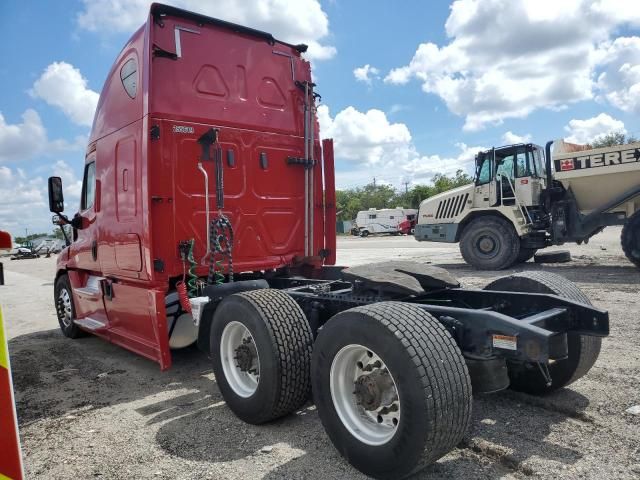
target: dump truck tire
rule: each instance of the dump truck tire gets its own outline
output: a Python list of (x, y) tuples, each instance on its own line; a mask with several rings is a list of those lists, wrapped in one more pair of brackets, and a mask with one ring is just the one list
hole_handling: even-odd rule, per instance
[(505, 218), (493, 216), (482, 216), (474, 219), (465, 227), (461, 235), (460, 250), (465, 262), (478, 269), (487, 270), (501, 270), (509, 267), (517, 261), (520, 250), (520, 240), (513, 226)]
[(413, 305), (396, 302), (384, 302), (350, 309), (337, 314), (321, 328), (315, 343), (312, 364), (312, 382), (314, 398), (321, 421), (334, 446), (352, 465), (365, 474), (382, 479), (403, 478), (434, 462), (452, 449), (461, 441), (470, 421), (472, 396), (470, 378), (463, 356), (450, 334), (433, 316)]
[(521, 247), (517, 258), (515, 263), (517, 264), (526, 262), (532, 258), (533, 258), (537, 251), (537, 249), (531, 248), (527, 248)]
[(313, 339), (312, 332), (305, 315), (297, 303), (286, 293), (272, 289), (262, 289), (234, 294), (224, 299), (217, 308), (212, 321), (210, 350), (212, 354), (214, 374), (220, 390), (229, 408), (243, 421), (254, 424), (260, 424), (286, 415), (302, 406), (310, 396), (310, 370)]
[(534, 259), (535, 263), (565, 263), (571, 261), (571, 255), (569, 251), (565, 250), (558, 251), (542, 252), (535, 254)]
[(64, 273), (56, 280), (54, 288), (54, 299), (58, 321), (61, 330), (64, 335), (69, 338), (74, 339), (87, 335), (84, 331), (79, 328), (73, 321), (76, 317), (75, 306), (72, 294), (72, 290), (68, 276)]
[(629, 218), (623, 227), (621, 235), (621, 242), (622, 248), (627, 258), (635, 265), (640, 268), (640, 211), (638, 211)]
[[(508, 364), (511, 389), (537, 395), (548, 393), (564, 387), (574, 382), (586, 374), (597, 360), (601, 347), (601, 337), (581, 335), (571, 332), (567, 336), (568, 346), (568, 358), (557, 361), (549, 365), (549, 370), (552, 380), (552, 385), (547, 386), (542, 375), (536, 365)], [(561, 276), (550, 272), (522, 272), (494, 280), (483, 289), (488, 290), (494, 290), (552, 294), (586, 304), (591, 305), (589, 298), (572, 282)]]

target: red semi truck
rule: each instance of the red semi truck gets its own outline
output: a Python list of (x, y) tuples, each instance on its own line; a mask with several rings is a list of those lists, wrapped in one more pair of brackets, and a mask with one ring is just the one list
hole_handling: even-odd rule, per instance
[(259, 425), (297, 410), (313, 395), (320, 419), (337, 450), (355, 467), (378, 478), (401, 478), (440, 458), (461, 440), (470, 422), (472, 392), (494, 392), (509, 387), (535, 394), (562, 388), (587, 373), (599, 354), (601, 337), (608, 335), (608, 313), (594, 307), (572, 283), (551, 274), (523, 273), (496, 280), (482, 290), (465, 289), (444, 270), (411, 262), (391, 262), (345, 269), (334, 266), (336, 250), (333, 142), (320, 142), (315, 107), (317, 98), (308, 63), (301, 56), (307, 47), (278, 41), (270, 34), (160, 4), (152, 4), (147, 22), (135, 33), (116, 59), (101, 93), (86, 154), (80, 209), (72, 219), (65, 217), (61, 178), (49, 178), (49, 204), (58, 224), (71, 224), (72, 236), (58, 258), (55, 286), (56, 311), (63, 334), (74, 339), (90, 332), (157, 362), (163, 370), (171, 366), (171, 350), (194, 343), (211, 357), (218, 387), (230, 408), (243, 420)]

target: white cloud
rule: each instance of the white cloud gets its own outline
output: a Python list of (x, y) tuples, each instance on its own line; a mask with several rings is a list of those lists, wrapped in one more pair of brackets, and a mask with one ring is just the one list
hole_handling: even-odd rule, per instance
[(62, 178), (65, 201), (65, 210), (71, 210), (79, 208), (79, 201), (82, 189), (82, 181), (76, 174), (73, 168), (69, 164), (62, 160), (58, 160), (54, 165), (52, 169), (53, 174)]
[(510, 145), (520, 143), (529, 143), (532, 138), (530, 134), (518, 135), (510, 131), (508, 131), (503, 134), (502, 139), (502, 143), (505, 145)]
[(607, 114), (602, 113), (594, 117), (582, 120), (573, 118), (565, 128), (569, 135), (565, 139), (568, 143), (582, 144), (587, 144), (610, 133), (626, 133), (625, 124), (621, 121), (613, 118)]
[(612, 42), (602, 46), (600, 50), (602, 71), (598, 77), (597, 85), (604, 98), (614, 106), (626, 112), (635, 113), (640, 113), (640, 37), (621, 37)]
[[(387, 83), (404, 84), (413, 79), (421, 81), (423, 91), (439, 96), (450, 111), (465, 118), (464, 130), (478, 130), (488, 125), (497, 125), (509, 118), (522, 118), (538, 108), (561, 108), (568, 104), (594, 98), (597, 74), (606, 66), (602, 49), (622, 25), (640, 25), (640, 2), (625, 2), (621, 0), (576, 0), (572, 1), (542, 0), (455, 0), (445, 26), (450, 42), (441, 46), (429, 42), (419, 45), (409, 64), (391, 70), (384, 79)], [(629, 72), (624, 72), (621, 90), (611, 97), (605, 78), (601, 83), (602, 95), (617, 106), (626, 105), (638, 86), (638, 73), (629, 62)]]
[[(205, 15), (244, 25), (271, 33), (280, 40), (294, 44), (305, 43), (309, 46), (307, 57), (316, 60), (332, 58), (336, 53), (336, 47), (325, 45), (321, 42), (329, 35), (329, 21), (318, 0), (298, 0), (294, 2), (286, 0), (221, 0), (206, 2), (198, 0), (173, 0), (166, 3)], [(106, 33), (113, 32), (133, 32), (145, 22), (149, 11), (151, 0), (83, 0), (84, 10), (77, 15), (77, 22), (80, 27), (89, 31)]]
[(22, 115), (22, 123), (8, 124), (0, 111), (0, 163), (16, 161), (26, 161), (38, 155), (49, 155), (64, 152), (81, 150), (86, 147), (86, 136), (77, 136), (72, 142), (62, 139), (48, 140), (47, 133), (39, 115), (35, 110), (27, 109)]
[(34, 97), (42, 98), (48, 104), (58, 108), (76, 124), (86, 126), (91, 126), (99, 97), (98, 93), (87, 87), (87, 81), (82, 75), (79, 69), (65, 62), (54, 62), (48, 66), (34, 84), (31, 93)]
[(46, 182), (42, 177), (28, 178), (24, 170), (20, 169), (12, 169), (6, 166), (0, 166), (0, 225), (14, 235), (24, 235), (24, 229), (28, 228), (32, 233), (36, 230), (47, 232), (52, 230), (45, 195)]
[(7, 123), (1, 112), (0, 115), (0, 163), (10, 161), (18, 161), (28, 159), (41, 152), (44, 145), (47, 141), (47, 136), (46, 131), (37, 112), (31, 109), (27, 109), (22, 115), (22, 123), (12, 124)]
[(74, 212), (78, 209), (82, 183), (70, 165), (61, 159), (54, 163), (29, 174), (25, 169), (0, 166), (0, 225), (15, 236), (24, 235), (26, 227), (31, 234), (36, 232), (49, 233), (55, 228), (51, 223), (51, 214), (48, 209), (47, 188), (47, 182), (46, 177), (50, 175), (62, 176), (65, 198), (66, 213)]
[(480, 147), (470, 147), (462, 143), (457, 144), (458, 154), (450, 157), (437, 155), (421, 155), (414, 146), (408, 127), (402, 123), (390, 123), (383, 111), (373, 109), (363, 113), (350, 106), (338, 113), (332, 118), (326, 105), (318, 106), (318, 118), (323, 138), (334, 138), (336, 161), (343, 167), (348, 166), (349, 171), (337, 170), (336, 175), (337, 188), (347, 188), (370, 183), (374, 176), (379, 183), (390, 183), (397, 187), (404, 181), (415, 182), (427, 182), (437, 173), (450, 175), (461, 169), (471, 172), (475, 154), (484, 148)]
[(335, 150), (340, 158), (355, 164), (379, 165), (406, 161), (413, 153), (413, 146), (411, 142), (411, 135), (406, 125), (401, 123), (389, 123), (385, 113), (375, 108), (363, 113), (350, 106), (338, 113), (335, 118), (331, 118), (327, 105), (321, 105), (318, 109), (318, 118), (320, 125), (320, 130), (324, 138), (334, 138)]
[(378, 76), (380, 72), (378, 68), (366, 64), (366, 65), (354, 69), (353, 74), (357, 81), (361, 81), (371, 86), (373, 78), (379, 78)]
[(416, 158), (401, 166), (406, 175), (415, 181), (425, 181), (430, 180), (435, 174), (453, 175), (460, 169), (470, 174), (473, 170), (475, 155), (479, 152), (487, 148), (479, 146), (471, 147), (463, 143), (459, 143), (455, 145), (459, 150), (458, 156), (444, 157), (436, 154), (423, 156)]

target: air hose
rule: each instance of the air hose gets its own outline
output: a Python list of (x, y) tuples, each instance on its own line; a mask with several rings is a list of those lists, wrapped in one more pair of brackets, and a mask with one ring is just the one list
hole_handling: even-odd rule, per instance
[[(176, 290), (179, 296), (179, 301), (182, 308), (186, 313), (191, 313), (191, 305), (188, 299), (198, 296), (198, 289), (197, 284), (198, 278), (195, 271), (197, 265), (193, 256), (193, 250), (195, 241), (192, 238), (191, 240), (180, 243), (180, 251), (183, 263), (183, 275), (182, 280), (176, 283)], [(189, 270), (187, 275), (186, 266), (187, 261), (189, 264)], [(188, 274), (189, 279), (186, 278)]]
[(211, 254), (209, 272), (207, 283), (210, 285), (216, 285), (223, 284), (225, 280), (224, 271), (224, 260), (226, 260), (228, 277), (229, 283), (233, 282), (233, 263), (232, 259), (233, 239), (233, 229), (230, 221), (226, 216), (220, 213), (217, 219), (212, 221), (210, 225), (210, 241), (209, 250)]
[(191, 299), (198, 296), (198, 289), (197, 285), (198, 277), (196, 271), (197, 264), (194, 258), (193, 253), (195, 241), (196, 240), (192, 239), (188, 242), (189, 247), (188, 249), (187, 260), (189, 263), (188, 277), (187, 284), (188, 295)]

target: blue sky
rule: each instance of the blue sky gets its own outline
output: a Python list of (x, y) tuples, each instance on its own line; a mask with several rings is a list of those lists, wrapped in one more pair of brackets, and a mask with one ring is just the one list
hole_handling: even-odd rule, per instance
[[(174, 0), (169, 3), (265, 30), (284, 40), (311, 44), (309, 55), (323, 105), (318, 110), (323, 136), (335, 137), (338, 187), (366, 185), (373, 177), (399, 187), (402, 181), (427, 182), (436, 173), (452, 173), (459, 168), (468, 168), (478, 149), (526, 139), (539, 143), (560, 137), (582, 144), (613, 130), (640, 136), (640, 2), (620, 0), (503, 0), (413, 1), (395, 2), (355, 0), (274, 0), (218, 1)], [(114, 58), (135, 28), (145, 20), (148, 0), (67, 0), (63, 1), (4, 2), (0, 25), (6, 40), (0, 47), (3, 60), (0, 70), (0, 226), (15, 233), (51, 230), (46, 204), (46, 178), (54, 173), (63, 176), (68, 203), (73, 209), (78, 203), (83, 154), (97, 95)]]

